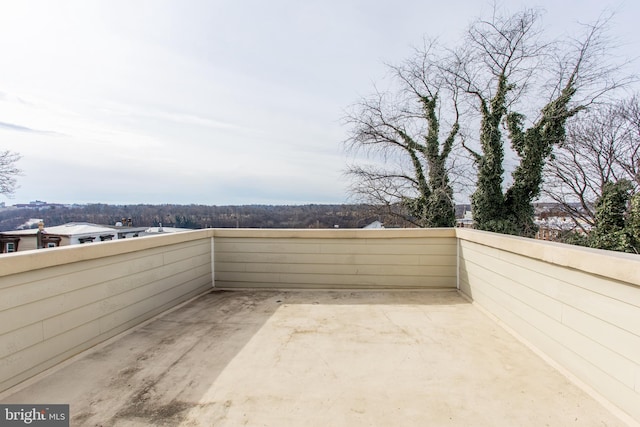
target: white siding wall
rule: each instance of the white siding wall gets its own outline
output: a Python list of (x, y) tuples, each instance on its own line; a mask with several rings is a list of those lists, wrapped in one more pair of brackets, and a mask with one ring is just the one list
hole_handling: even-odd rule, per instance
[(100, 243), (5, 255), (0, 258), (0, 390), (3, 390), (149, 318), (211, 287), (211, 238), (209, 232), (195, 232), (165, 236)]
[(600, 251), (467, 230), (458, 230), (460, 253), (459, 285), (461, 290), (523, 338), (632, 417), (640, 422), (640, 256)]
[(454, 229), (412, 230), (215, 230), (215, 278), (216, 288), (313, 288), (318, 289), (341, 288), (394, 288), (399, 289), (456, 288), (456, 242)]

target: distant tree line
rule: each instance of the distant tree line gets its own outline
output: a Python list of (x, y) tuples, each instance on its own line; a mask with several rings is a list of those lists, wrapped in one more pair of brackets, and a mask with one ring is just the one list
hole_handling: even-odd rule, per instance
[(380, 221), (387, 227), (406, 227), (412, 225), (395, 216), (381, 214), (371, 206), (362, 204), (338, 205), (324, 205), (318, 204), (285, 206), (263, 205), (223, 206), (193, 205), (176, 205), (172, 204), (154, 205), (144, 204), (126, 205), (91, 204), (82, 206), (49, 208), (40, 210), (28, 209), (10, 209), (0, 212), (0, 231), (14, 230), (32, 218), (42, 218), (46, 226), (53, 226), (71, 222), (88, 222), (98, 224), (113, 225), (119, 221), (131, 219), (132, 225), (149, 227), (163, 225), (163, 226), (199, 229), (204, 228), (310, 228), (361, 228), (375, 221)]

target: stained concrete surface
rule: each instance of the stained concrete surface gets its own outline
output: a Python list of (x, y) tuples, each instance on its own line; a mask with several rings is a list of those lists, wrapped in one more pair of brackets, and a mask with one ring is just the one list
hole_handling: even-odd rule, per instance
[(0, 395), (2, 403), (70, 403), (72, 426), (243, 426), (497, 426), (618, 426), (622, 422), (455, 292), (365, 291), (269, 291), (213, 291), (89, 352), (27, 384)]

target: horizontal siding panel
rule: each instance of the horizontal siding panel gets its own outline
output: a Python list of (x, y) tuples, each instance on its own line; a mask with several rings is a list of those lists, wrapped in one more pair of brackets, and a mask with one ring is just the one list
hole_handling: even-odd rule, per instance
[(430, 266), (420, 265), (416, 266), (410, 265), (406, 266), (370, 265), (338, 264), (340, 265), (320, 264), (303, 264), (259, 263), (225, 263), (219, 262), (216, 267), (216, 272), (239, 272), (292, 273), (315, 274), (343, 274), (347, 275), (370, 274), (404, 275), (415, 276), (430, 276), (434, 275), (455, 277), (456, 271), (456, 266)]
[(343, 241), (323, 240), (318, 242), (296, 241), (289, 241), (271, 242), (267, 241), (249, 242), (239, 240), (220, 242), (216, 239), (216, 252), (235, 253), (268, 253), (341, 254), (357, 253), (366, 254), (391, 255), (456, 255), (456, 243), (452, 239), (446, 243), (436, 244), (424, 240), (419, 244), (394, 244), (384, 241), (357, 241), (349, 240)]
[(114, 311), (99, 319), (100, 325), (100, 331), (104, 333), (115, 329), (120, 328), (124, 325), (135, 324), (160, 312), (166, 307), (177, 304), (177, 301), (188, 299), (183, 295), (191, 295), (199, 293), (207, 289), (210, 279), (205, 276), (197, 278), (168, 289), (163, 292), (141, 299), (118, 310)]
[[(260, 244), (265, 242), (291, 244), (289, 243), (312, 244), (318, 244), (322, 245), (340, 242), (352, 245), (364, 244), (369, 245), (381, 245), (385, 246), (396, 245), (421, 245), (426, 244), (437, 245), (456, 244), (456, 239), (454, 236), (450, 237), (427, 237), (423, 236), (417, 237), (386, 237), (381, 234), (379, 238), (373, 238), (369, 237), (363, 238), (341, 237), (337, 236), (331, 237), (310, 237), (310, 234), (304, 230), (299, 230), (299, 237), (215, 237), (216, 244), (236, 243), (241, 242), (252, 244), (256, 243)], [(253, 230), (260, 234), (258, 230)], [(233, 232), (231, 229), (227, 231)]]
[(410, 289), (414, 290), (435, 289), (455, 289), (455, 284), (452, 285), (452, 278), (442, 277), (432, 277), (416, 285), (404, 284), (396, 284), (388, 282), (372, 283), (355, 283), (346, 285), (339, 282), (335, 282), (324, 284), (299, 282), (290, 284), (282, 282), (252, 281), (248, 282), (216, 280), (216, 287), (222, 289), (239, 289), (254, 288), (277, 289), (362, 289), (367, 290)]
[(43, 327), (45, 338), (49, 338), (74, 327), (74, 325), (88, 322), (97, 319), (114, 311), (120, 310), (139, 301), (143, 300), (164, 292), (172, 288), (180, 286), (184, 283), (188, 283), (194, 280), (199, 280), (201, 285), (210, 284), (211, 280), (210, 271), (206, 266), (187, 271), (171, 277), (167, 277), (152, 283), (132, 289), (127, 292), (117, 294), (108, 298), (99, 300), (44, 320)]
[[(475, 262), (467, 258), (463, 268), (485, 283), (489, 283), (494, 287), (502, 292), (508, 293), (523, 303), (531, 307), (560, 322), (562, 317), (562, 303), (541, 293), (537, 292), (529, 287), (525, 286), (519, 281), (514, 281), (513, 276), (506, 276), (502, 274), (507, 274), (502, 263), (491, 262), (478, 256)], [(524, 279), (528, 281), (536, 278), (532, 277)]]
[(140, 287), (134, 288), (128, 291), (100, 301), (101, 309), (103, 313), (113, 312), (121, 309), (125, 307), (150, 298), (156, 295), (178, 287), (197, 279), (206, 279), (210, 281), (210, 273), (205, 266), (193, 270), (185, 271), (170, 277), (165, 277), (159, 280)]
[(562, 323), (584, 335), (591, 338), (612, 350), (622, 355), (630, 360), (635, 360), (640, 363), (640, 337), (627, 331), (584, 312), (577, 310), (569, 306), (563, 305)]
[(640, 287), (640, 260), (636, 254), (607, 251), (566, 244), (505, 235), (482, 231), (457, 228), (456, 235), (464, 241), (475, 242), (484, 246), (498, 249), (503, 252), (517, 254), (529, 259), (536, 259), (563, 269), (567, 272), (574, 271), (579, 271), (589, 275), (598, 276), (604, 278), (610, 282), (626, 283), (633, 286)]
[(564, 351), (560, 343), (553, 340), (550, 336), (534, 326), (530, 322), (526, 321), (511, 310), (508, 309), (492, 291), (489, 285), (465, 273), (472, 285), (474, 302), (484, 308), (518, 334), (526, 339), (537, 348), (543, 352), (553, 357), (558, 357), (559, 354)]
[(525, 323), (529, 325), (525, 329), (531, 332), (531, 328), (536, 328), (538, 334), (544, 334), (561, 346), (572, 349), (573, 353), (588, 361), (594, 366), (598, 366), (609, 375), (628, 387), (633, 387), (635, 364), (631, 361), (547, 316), (510, 295), (477, 278), (467, 269), (468, 277), (475, 283), (476, 295), (478, 290), (502, 308), (501, 313), (507, 316), (507, 320), (497, 315), (497, 317), (509, 324), (506, 320), (513, 321), (518, 318), (517, 324), (522, 328)]
[(640, 299), (639, 284), (633, 284), (621, 282), (609, 278), (591, 274), (581, 271), (560, 266), (547, 262), (512, 253), (466, 241), (460, 241), (461, 251), (468, 249), (480, 252), (498, 259), (502, 259), (515, 266), (521, 267), (523, 272), (536, 271), (549, 279), (538, 284), (539, 292), (547, 292), (553, 297), (557, 298), (555, 283), (579, 284), (580, 287), (598, 294), (630, 304), (640, 308)]
[(23, 349), (31, 346), (43, 340), (43, 330), (41, 322), (38, 322), (0, 336), (0, 343), (3, 343), (0, 347), (0, 359)]
[[(512, 282), (516, 280), (532, 289), (539, 290), (565, 304), (611, 323), (636, 335), (640, 335), (640, 322), (631, 321), (639, 312), (639, 308), (632, 304), (583, 288), (583, 286), (595, 287), (593, 282), (601, 279), (585, 274), (574, 274), (574, 282), (568, 283), (547, 275), (549, 264), (535, 260), (529, 260), (529, 269), (514, 265), (514, 261), (524, 264), (523, 256), (512, 254), (505, 254), (499, 259), (481, 253), (482, 247), (474, 247), (467, 247), (462, 249), (464, 258), (482, 265), (491, 265), (493, 271), (498, 271), (501, 275), (512, 278)], [(607, 287), (621, 287), (621, 284), (608, 282)], [(606, 289), (601, 285), (602, 290)]]
[(455, 238), (443, 237), (425, 238), (399, 237), (382, 239), (378, 238), (301, 238), (305, 235), (298, 232), (298, 237), (278, 238), (229, 238), (215, 238), (215, 279), (217, 287), (258, 287), (329, 288), (360, 287), (364, 288), (399, 287), (406, 288), (455, 287), (457, 245)]
[(607, 374), (598, 367), (585, 360), (565, 346), (551, 339), (548, 335), (532, 326), (510, 311), (505, 309), (503, 305), (486, 296), (481, 290), (475, 286), (479, 283), (474, 282), (472, 286), (475, 290), (474, 300), (480, 305), (496, 316), (518, 334), (570, 372), (607, 398), (623, 410), (636, 419), (640, 419), (640, 405), (638, 405), (638, 394)]
[[(81, 274), (84, 272), (95, 272), (104, 267), (114, 266), (118, 266), (125, 262), (129, 262), (136, 261), (140, 259), (150, 259), (162, 263), (162, 254), (176, 250), (179, 251), (183, 248), (188, 248), (192, 246), (205, 247), (210, 248), (210, 240), (207, 239), (194, 242), (189, 242), (171, 245), (163, 247), (155, 247), (141, 251), (135, 252), (130, 252), (74, 262), (67, 262), (45, 268), (39, 268), (38, 264), (33, 264), (33, 268), (27, 271), (6, 276), (2, 276), (2, 281), (0, 281), (0, 289), (8, 287), (21, 285), (25, 283), (51, 279), (60, 276), (66, 276), (75, 273)], [(45, 250), (34, 255), (43, 255), (48, 252), (54, 255), (61, 255), (53, 252), (59, 249), (55, 249), (50, 252)], [(28, 257), (35, 254), (23, 253), (19, 253), (15, 255)], [(86, 248), (67, 247), (62, 249), (82, 250)], [(129, 240), (133, 243), (139, 243), (134, 240)], [(119, 243), (124, 244), (123, 239)], [(74, 251), (68, 251), (70, 255)], [(107, 245), (112, 242), (106, 242)]]
[(314, 239), (323, 240), (335, 240), (350, 239), (354, 241), (372, 240), (410, 239), (433, 238), (456, 239), (456, 229), (452, 228), (423, 228), (401, 229), (233, 229), (227, 228), (213, 230), (213, 235), (216, 241), (223, 238), (242, 239), (284, 239), (295, 240), (299, 239), (308, 240)]
[(477, 264), (489, 263), (494, 266), (493, 270), (498, 271), (501, 275), (522, 281), (524, 286), (530, 286), (538, 292), (545, 295), (556, 300), (558, 292), (558, 286), (562, 283), (557, 279), (546, 274), (545, 264), (539, 265), (537, 260), (522, 260), (520, 255), (502, 252), (498, 250), (467, 242), (461, 242), (460, 254), (463, 259), (475, 262)]
[[(46, 252), (17, 254), (13, 257), (20, 265), (15, 274), (3, 275), (0, 285), (0, 389), (5, 389), (79, 352), (210, 288), (212, 284), (211, 238), (188, 241), (185, 236), (148, 240), (139, 239), (83, 248), (63, 248)], [(32, 261), (41, 260), (48, 267), (28, 269)], [(73, 261), (86, 255), (87, 260)], [(163, 247), (161, 241), (172, 242)], [(101, 252), (109, 255), (100, 257)]]
[(341, 285), (346, 287), (357, 285), (370, 285), (395, 287), (399, 286), (416, 287), (429, 287), (436, 283), (441, 286), (455, 287), (455, 277), (449, 277), (391, 276), (375, 275), (361, 275), (355, 276), (323, 274), (291, 274), (269, 273), (234, 273), (216, 272), (216, 286), (219, 282), (239, 282), (250, 283), (254, 282), (258, 283), (263, 282), (280, 284), (280, 287), (289, 287), (299, 285), (317, 285), (323, 287), (330, 285)]
[(455, 266), (456, 262), (455, 257), (443, 255), (422, 256), (416, 255), (374, 255), (352, 254), (341, 255), (333, 254), (297, 254), (293, 253), (289, 254), (269, 253), (231, 253), (219, 252), (216, 247), (215, 259), (217, 268), (218, 262), (259, 263), (323, 264), (331, 265), (336, 264), (361, 265), (391, 265), (395, 266), (402, 265), (435, 265), (440, 266), (444, 265)]
[(99, 315), (109, 308), (104, 299), (97, 297), (95, 288), (85, 288), (69, 294), (64, 294), (51, 298), (0, 312), (0, 333), (7, 333), (11, 331), (18, 330), (30, 324), (47, 320), (89, 305), (97, 307), (99, 311), (95, 312), (94, 315)]
[(5, 379), (10, 379), (17, 376), (22, 373), (29, 370), (37, 372), (45, 369), (60, 361), (56, 356), (66, 352), (65, 350), (73, 349), (77, 347), (77, 343), (84, 343), (100, 335), (98, 322), (89, 323), (81, 325), (65, 333), (58, 336), (54, 339), (45, 340), (2, 359), (2, 363), (0, 363), (0, 378)]
[[(82, 275), (86, 273), (92, 273), (86, 277), (102, 277), (106, 274), (113, 272), (125, 275), (128, 271), (121, 266), (127, 264), (132, 266), (141, 259), (151, 260), (157, 265), (162, 265), (162, 254), (182, 245), (180, 243), (163, 247), (155, 247), (135, 252), (130, 252), (75, 262), (67, 262), (45, 268), (41, 268), (36, 264), (28, 271), (7, 276), (2, 276), (0, 283), (0, 289), (32, 282), (51, 280), (57, 277), (75, 274)], [(50, 252), (44, 251), (34, 254), (24, 253), (15, 255), (28, 257), (32, 255), (44, 255), (48, 252), (53, 255), (59, 256), (58, 249), (54, 249)], [(63, 252), (69, 249), (69, 256), (77, 250), (84, 250), (90, 248), (88, 246), (84, 248), (74, 247), (59, 248)], [(130, 239), (126, 244), (124, 240), (114, 241), (120, 245), (126, 245), (129, 241), (133, 244), (139, 243), (139, 239)], [(105, 242), (95, 246), (108, 245), (113, 242)]]
[(543, 331), (551, 329), (560, 324), (557, 321), (514, 297), (508, 293), (506, 293), (494, 286), (492, 282), (485, 281), (480, 276), (476, 274), (477, 267), (465, 263), (463, 267), (465, 274), (473, 284), (474, 300), (476, 299), (478, 291), (480, 292), (497, 304), (504, 308), (501, 312), (508, 311), (521, 319), (525, 319), (528, 324), (537, 329)]
[[(9, 310), (0, 311), (0, 333), (4, 333), (35, 322), (40, 321), (94, 302), (103, 300), (110, 297), (169, 278), (181, 272), (174, 264), (147, 271), (143, 271), (136, 274), (131, 274), (123, 278), (85, 288), (79, 288), (72, 292), (64, 293), (28, 304), (15, 307)], [(189, 271), (199, 268), (205, 269), (210, 275), (211, 270), (209, 254), (183, 261), (182, 270)]]
[(100, 284), (94, 288), (97, 292), (98, 298), (106, 298), (123, 293), (136, 288), (145, 286), (149, 284), (164, 280), (191, 270), (196, 269), (204, 268), (211, 272), (210, 255), (206, 254), (188, 259), (175, 264), (165, 265), (159, 268), (130, 275), (123, 279), (115, 280)]
[[(198, 256), (210, 263), (210, 243), (205, 244), (189, 245), (175, 245), (176, 249), (172, 250), (165, 261), (159, 254), (133, 258), (113, 257), (119, 260), (107, 258), (100, 263), (96, 260), (91, 261), (93, 268), (87, 269), (75, 264), (69, 264), (51, 269), (50, 276), (37, 280), (29, 273), (20, 273), (22, 285), (0, 289), (0, 310), (40, 300), (63, 293), (109, 281), (124, 278), (128, 278), (137, 273), (156, 269), (164, 265)], [(35, 276), (42, 276), (42, 270), (37, 270)], [(153, 251), (158, 253), (158, 248)], [(184, 249), (185, 254), (181, 254)]]
[(73, 329), (79, 325), (96, 321), (105, 314), (104, 306), (101, 301), (97, 301), (46, 319), (40, 322), (44, 335), (47, 339)]
[(120, 310), (98, 319), (78, 326), (12, 354), (0, 360), (0, 377), (5, 388), (60, 362), (70, 356), (88, 348), (97, 343), (114, 335), (206, 290), (210, 285), (210, 278), (203, 277), (185, 283)]
[(602, 319), (634, 334), (640, 336), (640, 308), (600, 294), (581, 288), (578, 283), (576, 286), (566, 286), (561, 288), (559, 297), (562, 301), (576, 309), (586, 312), (595, 317)]
[[(153, 259), (162, 253), (162, 249), (156, 248), (147, 252), (138, 254), (134, 253), (123, 255), (119, 255), (72, 263), (67, 263), (46, 268), (40, 268), (34, 264), (31, 270), (7, 276), (3, 276), (0, 282), (0, 288), (3, 288), (23, 285), (27, 283), (50, 280), (75, 274), (83, 275), (86, 272), (95, 272), (99, 269), (104, 269), (107, 273), (109, 269), (114, 270), (113, 265), (118, 265), (124, 261), (134, 261), (141, 258)], [(161, 260), (155, 261), (161, 263)]]
[(179, 245), (171, 246), (169, 251), (163, 252), (163, 260), (165, 265), (182, 261), (192, 257), (205, 255), (210, 256), (211, 248), (210, 240), (201, 240), (194, 243), (186, 243)]
[(86, 287), (90, 287), (106, 281), (127, 277), (136, 272), (152, 270), (162, 266), (161, 257), (155, 257), (143, 257), (130, 260), (124, 260), (115, 264), (108, 262), (98, 266), (91, 270), (73, 270), (74, 264), (68, 264), (52, 272), (52, 277), (31, 281), (28, 273), (21, 273), (26, 283), (9, 288), (0, 291), (0, 310), (44, 299), (57, 295)]
[[(595, 266), (589, 270), (609, 272), (612, 276), (598, 275), (566, 266), (582, 263), (570, 257), (583, 255), (581, 251), (559, 245), (535, 242), (536, 247), (529, 251), (528, 240), (498, 236), (494, 241), (492, 233), (479, 233), (478, 240), (487, 245), (460, 240), (459, 286), (461, 290), (523, 338), (632, 417), (640, 421), (640, 321), (640, 288), (638, 283), (624, 283), (610, 277), (633, 277), (615, 272), (615, 263), (621, 258), (608, 253), (602, 253), (603, 268)], [(637, 265), (640, 269), (640, 259), (624, 257), (624, 266)], [(589, 259), (597, 260), (598, 251), (588, 251)]]

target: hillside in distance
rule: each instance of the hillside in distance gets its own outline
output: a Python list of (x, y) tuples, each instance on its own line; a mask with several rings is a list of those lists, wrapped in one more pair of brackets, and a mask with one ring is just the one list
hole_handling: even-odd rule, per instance
[[(69, 207), (56, 206), (39, 209), (27, 208), (13, 208), (0, 211), (0, 231), (14, 230), (34, 218), (42, 219), (46, 226), (54, 226), (72, 222), (88, 222), (97, 224), (114, 225), (116, 222), (131, 218), (133, 226), (155, 226), (180, 227), (197, 229), (206, 228), (361, 228), (375, 221), (381, 221), (387, 227), (410, 227), (410, 224), (392, 215), (381, 213), (379, 208), (360, 204), (328, 205), (254, 205), (232, 206), (182, 205), (149, 205), (145, 204), (129, 205), (88, 204)], [(29, 227), (38, 227), (35, 223)]]

